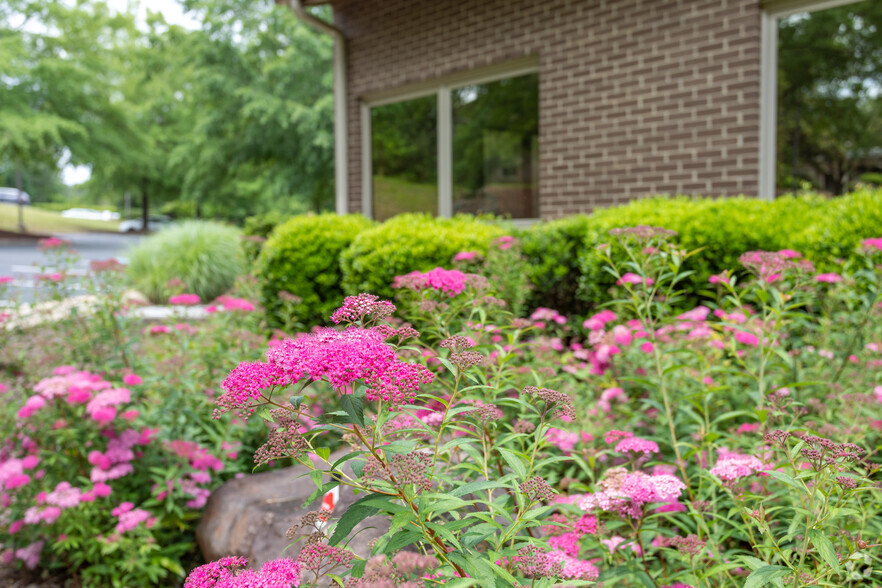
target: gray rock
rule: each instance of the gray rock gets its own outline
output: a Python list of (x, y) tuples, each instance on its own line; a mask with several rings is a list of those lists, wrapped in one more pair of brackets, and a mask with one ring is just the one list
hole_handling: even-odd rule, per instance
[[(196, 532), (197, 542), (207, 562), (226, 556), (245, 556), (252, 567), (259, 568), (264, 562), (282, 557), (296, 558), (304, 542), (293, 542), (284, 536), (290, 527), (299, 523), (302, 516), (321, 507), (321, 497), (304, 509), (303, 504), (316, 488), (308, 476), (297, 477), (307, 473), (307, 469), (299, 465), (290, 468), (255, 474), (228, 481), (211, 495)], [(374, 516), (364, 520), (353, 530), (348, 548), (361, 557), (367, 557), (370, 552), (369, 543), (389, 530), (389, 518)], [(357, 498), (350, 487), (340, 485), (340, 497), (334, 512), (334, 519), (338, 519)], [(332, 462), (347, 453), (340, 452), (330, 457)], [(350, 461), (341, 466), (345, 472)]]

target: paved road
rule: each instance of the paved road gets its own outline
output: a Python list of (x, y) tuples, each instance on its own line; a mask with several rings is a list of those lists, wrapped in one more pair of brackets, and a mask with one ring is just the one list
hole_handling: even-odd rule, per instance
[[(0, 276), (14, 276), (16, 281), (5, 298), (12, 297), (24, 302), (30, 301), (34, 298), (33, 274), (27, 270), (46, 263), (45, 257), (38, 249), (35, 242), (0, 242)], [(72, 243), (73, 248), (79, 252), (81, 258), (75, 268), (86, 270), (90, 261), (107, 259), (112, 257), (124, 262), (128, 249), (140, 241), (143, 236), (106, 233), (79, 233), (54, 235)], [(78, 293), (72, 290), (71, 294)]]

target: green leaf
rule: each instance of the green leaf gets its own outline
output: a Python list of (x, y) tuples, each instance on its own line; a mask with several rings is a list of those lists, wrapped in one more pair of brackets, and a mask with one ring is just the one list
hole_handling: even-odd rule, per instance
[(325, 447), (320, 447), (315, 449), (315, 454), (317, 455), (325, 461), (328, 461), (331, 452), (329, 448)]
[(840, 563), (836, 554), (833, 544), (823, 531), (816, 529), (810, 529), (808, 532), (809, 539), (825, 563), (838, 573), (841, 572)]
[(396, 533), (389, 541), (384, 551), (386, 555), (399, 550), (421, 539), (422, 539), (422, 533), (418, 531), (404, 530)]
[(456, 368), (448, 359), (439, 357), (438, 359), (455, 377), (458, 373), (458, 370)]
[(804, 492), (805, 490), (804, 486), (800, 485), (795, 479), (788, 475), (782, 472), (775, 470), (772, 470), (765, 472), (770, 476), (792, 487), (800, 492)]
[(791, 574), (792, 572), (788, 567), (777, 565), (767, 565), (754, 570), (748, 577), (743, 588), (758, 588), (779, 579)]
[(509, 467), (517, 474), (518, 478), (522, 481), (526, 480), (527, 472), (526, 466), (525, 466), (521, 457), (510, 450), (498, 446), (496, 449)]
[(365, 519), (379, 512), (380, 507), (363, 503), (374, 499), (383, 495), (372, 493), (362, 498), (350, 505), (335, 527), (334, 531), (328, 541), (330, 545), (336, 545), (349, 534), (356, 525)]
[(365, 568), (367, 561), (363, 559), (361, 560), (356, 560), (353, 564), (351, 569), (350, 576), (354, 578), (361, 578), (364, 573)]
[(498, 482), (487, 480), (479, 480), (481, 481), (472, 482), (465, 484), (453, 490), (450, 494), (453, 496), (462, 496), (474, 493), (482, 490), (505, 487), (504, 485)]
[(363, 402), (362, 398), (349, 394), (344, 394), (341, 398), (341, 406), (345, 412), (349, 415), (352, 424), (355, 424), (361, 427), (365, 427), (363, 408)]
[(292, 395), (289, 399), (289, 401), (295, 410), (299, 409), (301, 405), (305, 395)]

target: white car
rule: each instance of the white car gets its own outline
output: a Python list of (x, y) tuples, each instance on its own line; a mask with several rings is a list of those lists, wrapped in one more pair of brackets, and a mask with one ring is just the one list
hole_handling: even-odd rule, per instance
[(116, 212), (112, 212), (108, 210), (99, 210), (83, 208), (72, 208), (61, 212), (61, 216), (67, 218), (73, 218), (87, 220), (99, 220), (104, 221), (119, 220), (120, 214)]
[[(0, 187), (0, 202), (18, 204), (19, 202), (19, 191), (15, 188)], [(22, 204), (29, 205), (31, 201), (29, 194), (23, 191), (21, 193)]]
[[(148, 215), (148, 226), (149, 230), (156, 230), (174, 224), (174, 220), (165, 215), (157, 215)], [(142, 219), (143, 218), (139, 217), (134, 219), (129, 219), (121, 222), (118, 229), (120, 233), (138, 232), (144, 230)]]

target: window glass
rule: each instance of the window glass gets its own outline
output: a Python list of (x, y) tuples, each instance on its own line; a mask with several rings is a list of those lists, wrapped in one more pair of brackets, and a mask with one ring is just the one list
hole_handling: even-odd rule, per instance
[(404, 212), (426, 212), (438, 214), (437, 161), (437, 95), (433, 95), (371, 108), (373, 215), (375, 219), (382, 221)]
[(531, 74), (484, 84), (461, 87), (452, 92), (453, 124), (453, 213), (489, 213), (517, 218), (538, 218), (538, 74)]

